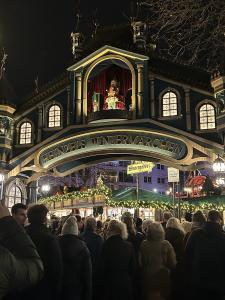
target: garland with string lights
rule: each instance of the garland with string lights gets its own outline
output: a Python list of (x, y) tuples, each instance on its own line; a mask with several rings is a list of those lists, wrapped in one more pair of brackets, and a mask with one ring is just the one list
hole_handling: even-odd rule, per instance
[[(105, 185), (100, 177), (98, 177), (96, 188), (90, 188), (86, 190), (82, 191), (77, 191), (66, 193), (62, 195), (56, 195), (45, 198), (40, 199), (39, 202), (48, 205), (52, 203), (68, 201), (69, 200), (73, 201), (85, 199), (95, 198), (95, 196), (103, 195), (104, 197), (105, 204), (110, 207), (140, 208), (153, 208), (157, 209), (168, 210), (178, 208), (178, 200), (175, 201), (175, 206), (173, 206), (172, 201), (164, 200), (162, 199), (158, 201), (156, 200), (153, 201), (149, 200), (129, 200), (119, 201), (111, 200), (111, 190)], [(180, 199), (180, 209), (185, 211), (208, 210), (214, 210), (225, 211), (225, 197), (220, 195), (221, 196), (202, 197), (197, 199), (193, 199), (185, 200)]]
[[(137, 208), (152, 208), (165, 210), (169, 210), (174, 208), (178, 208), (178, 202), (177, 200), (174, 207), (173, 204), (169, 202), (157, 201), (133, 201), (135, 200), (129, 201), (130, 200), (122, 201), (113, 201), (109, 199), (106, 202), (107, 205), (112, 207), (116, 207)], [(198, 200), (194, 200), (188, 201), (190, 200), (183, 201), (185, 200), (180, 200), (180, 208), (183, 210), (187, 211), (206, 210), (214, 210), (225, 211), (225, 199), (224, 197), (221, 198), (219, 202), (215, 201), (213, 201), (213, 196), (211, 202), (207, 201), (202, 200), (204, 199)], [(223, 199), (224, 198), (224, 201), (220, 201)]]
[(105, 185), (104, 184), (101, 178), (99, 177), (97, 181), (97, 184), (95, 188), (90, 188), (86, 190), (82, 191), (75, 191), (67, 193), (61, 195), (59, 194), (48, 197), (42, 198), (39, 201), (39, 203), (45, 204), (47, 205), (51, 203), (67, 201), (69, 200), (73, 201), (91, 198), (95, 199), (93, 198), (96, 196), (102, 195), (104, 196), (106, 201), (110, 198), (111, 194), (111, 192), (109, 188)]

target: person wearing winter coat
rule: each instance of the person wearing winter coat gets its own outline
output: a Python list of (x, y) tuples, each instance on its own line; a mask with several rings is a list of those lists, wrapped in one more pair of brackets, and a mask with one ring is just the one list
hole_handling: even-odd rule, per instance
[(199, 300), (206, 300), (210, 299), (221, 300), (225, 298), (225, 234), (222, 229), (222, 217), (218, 211), (209, 211), (207, 222), (200, 228), (193, 231), (188, 239), (185, 251), (185, 271), (187, 275), (187, 292), (189, 292), (186, 299)]
[(176, 254), (177, 263), (178, 262), (180, 262), (182, 260), (184, 251), (184, 237), (185, 235), (184, 230), (180, 222), (177, 218), (173, 217), (171, 217), (167, 222), (165, 232), (165, 239), (168, 240), (173, 247)]
[(7, 299), (11, 299), (10, 294), (17, 294), (23, 290), (32, 286), (36, 284), (43, 276), (43, 265), (34, 245), (30, 239), (26, 234), (21, 226), (11, 217), (9, 211), (5, 206), (0, 200), (0, 299), (4, 299), (4, 296), (8, 295)]
[(134, 292), (133, 288), (134, 282), (134, 278), (136, 270), (136, 263), (134, 249), (130, 242), (126, 241), (127, 237), (127, 230), (125, 224), (117, 220), (111, 220), (108, 225), (107, 232), (107, 240), (104, 242), (101, 255), (99, 262), (98, 275), (99, 299), (104, 300), (133, 300), (133, 296)]
[(174, 269), (171, 273), (172, 289), (172, 298), (173, 300), (180, 299), (180, 295), (182, 294), (182, 290), (184, 286), (183, 265), (184, 245), (184, 241), (185, 233), (183, 228), (179, 220), (180, 219), (174, 218), (176, 217), (171, 217), (167, 222), (165, 232), (165, 239), (169, 241), (173, 247), (176, 255), (177, 263), (175, 270)]
[(140, 247), (140, 254), (139, 261), (141, 268), (141, 275), (143, 298), (144, 300), (165, 299), (169, 296), (170, 292), (170, 271), (174, 269), (176, 265), (176, 257), (175, 252), (172, 246), (165, 238), (165, 233), (163, 228), (161, 224), (156, 222), (152, 222), (148, 227), (146, 234), (147, 239), (143, 241)]
[(138, 260), (138, 258), (139, 248), (142, 242), (145, 238), (143, 234), (141, 232), (137, 232), (134, 225), (134, 221), (132, 217), (126, 214), (124, 214), (121, 219), (122, 222), (125, 223), (125, 224), (127, 228), (128, 236), (127, 240), (132, 244), (135, 250), (136, 259)]
[(26, 230), (36, 247), (39, 254), (43, 262), (45, 273), (43, 278), (39, 284), (36, 288), (30, 291), (31, 299), (47, 299), (49, 300), (54, 299), (54, 300), (58, 299), (61, 291), (62, 277), (62, 260), (61, 253), (58, 241), (56, 237), (49, 231), (46, 225), (47, 221), (47, 216), (48, 210), (46, 206), (42, 204), (35, 204), (29, 208), (27, 214), (30, 225), (26, 227)]
[(103, 242), (103, 238), (99, 235), (96, 233), (97, 225), (97, 221), (92, 217), (88, 217), (86, 220), (85, 224), (84, 231), (81, 235), (81, 238), (85, 241), (90, 252), (92, 263), (93, 276), (94, 276), (96, 268), (100, 255), (102, 248)]
[(187, 241), (188, 239), (191, 234), (195, 229), (199, 229), (200, 228), (205, 224), (206, 220), (206, 218), (202, 211), (199, 210), (195, 212), (192, 216), (192, 222), (191, 231), (187, 233), (186, 234), (184, 239), (184, 243), (186, 247)]
[(92, 272), (91, 259), (89, 251), (87, 247), (83, 241), (79, 239), (78, 234), (79, 234), (77, 221), (75, 216), (72, 216), (67, 219), (62, 228), (62, 235), (58, 237), (60, 248), (61, 248), (63, 264), (63, 278), (61, 299), (68, 300), (92, 300)]

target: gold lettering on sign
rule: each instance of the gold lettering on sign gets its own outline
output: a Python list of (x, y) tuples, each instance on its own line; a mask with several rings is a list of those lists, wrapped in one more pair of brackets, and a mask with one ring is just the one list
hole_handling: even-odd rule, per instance
[(152, 134), (152, 136), (130, 135), (122, 134), (124, 135), (110, 135), (108, 136), (104, 135), (100, 136), (88, 137), (84, 139), (78, 139), (74, 138), (74, 140), (70, 142), (66, 143), (65, 142), (58, 146), (48, 151), (41, 154), (40, 159), (41, 163), (44, 164), (58, 157), (62, 156), (67, 153), (73, 152), (81, 149), (101, 147), (103, 148), (107, 145), (133, 145), (137, 147), (137, 149), (146, 148), (152, 151), (157, 149), (166, 155), (175, 156), (179, 159), (185, 154), (186, 150), (186, 146), (183, 142), (174, 140), (174, 142), (172, 138), (161, 137), (157, 137)]

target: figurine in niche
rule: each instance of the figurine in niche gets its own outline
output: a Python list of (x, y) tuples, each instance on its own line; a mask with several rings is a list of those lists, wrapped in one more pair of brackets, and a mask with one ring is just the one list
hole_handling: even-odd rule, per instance
[(96, 112), (100, 110), (100, 93), (98, 93), (94, 92), (92, 98), (92, 104), (93, 110), (91, 111)]
[(104, 107), (103, 109), (106, 110), (113, 110), (117, 109), (120, 110), (124, 110), (126, 109), (123, 96), (119, 94), (119, 84), (118, 82), (115, 78), (111, 80), (110, 86), (108, 90), (106, 90), (107, 94), (107, 96), (105, 100)]

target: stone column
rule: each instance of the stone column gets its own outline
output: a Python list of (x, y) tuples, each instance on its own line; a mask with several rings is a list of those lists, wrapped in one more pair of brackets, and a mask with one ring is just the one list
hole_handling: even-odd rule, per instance
[(144, 68), (143, 64), (137, 64), (138, 76), (138, 94), (137, 92), (138, 104), (137, 106), (138, 110), (138, 117), (141, 118), (143, 117), (143, 66)]
[(155, 116), (155, 99), (154, 84), (154, 77), (150, 75), (149, 77), (150, 83), (150, 94), (149, 92), (150, 98), (150, 116), (153, 118), (155, 118), (156, 114)]
[[(42, 139), (42, 135), (43, 121), (43, 106), (38, 106), (38, 127), (37, 140), (38, 144)], [(47, 124), (46, 123), (46, 127), (48, 127), (48, 120), (46, 120)]]
[(74, 76), (76, 76), (75, 85), (75, 101), (76, 117), (75, 122), (78, 124), (80, 124), (82, 119), (82, 115), (81, 117), (82, 111), (82, 75), (83, 74), (79, 73)]
[(67, 125), (68, 127), (71, 123), (71, 116), (72, 112), (71, 101), (70, 91), (70, 87), (67, 87)]
[(191, 125), (191, 118), (190, 103), (190, 88), (186, 88), (184, 89), (185, 91), (185, 97), (186, 113), (186, 126), (188, 131), (191, 131), (192, 126)]

